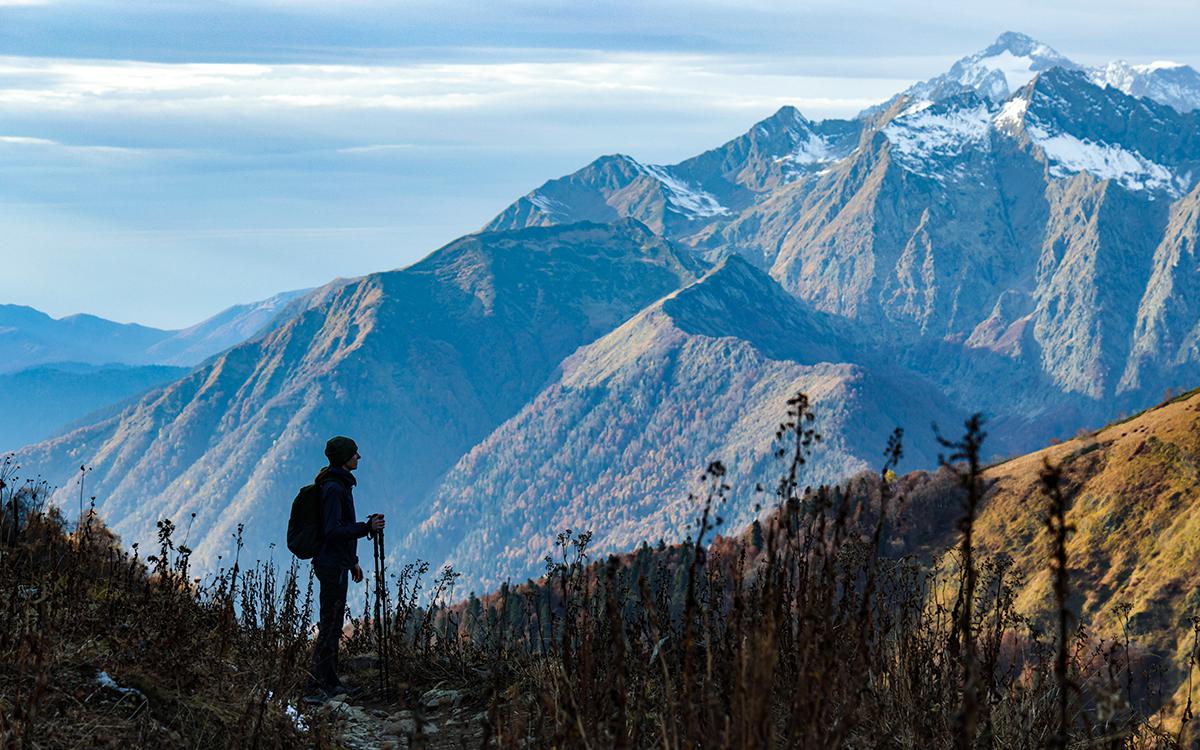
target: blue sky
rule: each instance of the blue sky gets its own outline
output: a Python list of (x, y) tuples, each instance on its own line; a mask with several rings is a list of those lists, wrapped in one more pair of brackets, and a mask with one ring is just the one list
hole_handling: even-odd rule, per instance
[(228, 2), (173, 0), (144, 3), (0, 0), (0, 223), (6, 272), (0, 275), (0, 302), (28, 304), (56, 315), (84, 312), (167, 327), (188, 325), (228, 305), (348, 276), (403, 266), (486, 221), (512, 200), (549, 178), (572, 171), (600, 154), (622, 152), (648, 162), (671, 163), (721, 143), (787, 103), (813, 118), (848, 115), (946, 67), (1009, 28), (1031, 34), (1081, 63), (1170, 59), (1200, 67), (1194, 36), (1200, 19), (1195, 3), (914, 3), (538, 2)]

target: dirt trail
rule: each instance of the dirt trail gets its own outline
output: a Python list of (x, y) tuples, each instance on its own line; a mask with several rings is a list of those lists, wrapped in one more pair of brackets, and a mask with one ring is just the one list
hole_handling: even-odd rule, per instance
[(486, 713), (463, 705), (461, 691), (442, 689), (425, 691), (412, 708), (398, 708), (394, 703), (389, 705), (370, 698), (356, 699), (337, 697), (322, 708), (337, 717), (341, 730), (340, 737), (343, 744), (352, 750), (444, 750), (482, 747)]

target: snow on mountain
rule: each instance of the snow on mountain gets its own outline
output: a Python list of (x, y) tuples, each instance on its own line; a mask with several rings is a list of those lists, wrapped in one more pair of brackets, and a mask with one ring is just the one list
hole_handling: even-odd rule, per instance
[(637, 219), (655, 231), (679, 237), (704, 234), (731, 219), (766, 193), (810, 175), (854, 151), (864, 124), (855, 120), (810, 121), (793, 107), (787, 106), (751, 127), (747, 132), (711, 150), (673, 165), (644, 164), (626, 155), (602, 156), (573, 174), (550, 180), (508, 207), (483, 228), (489, 231), (585, 221), (609, 222), (625, 217)]
[[(671, 166), (643, 164), (631, 157), (623, 154), (604, 158), (619, 160), (627, 173), (626, 184), (614, 186), (622, 189), (644, 176), (655, 182), (667, 204), (668, 209), (690, 219), (718, 216), (730, 213), (729, 209), (722, 205), (716, 197), (674, 173)], [(551, 194), (558, 185), (547, 183), (524, 198), (542, 214), (558, 223), (571, 215), (571, 205)]]
[[(1002, 34), (987, 48), (957, 60), (946, 73), (916, 84), (898, 95), (914, 101), (930, 100), (937, 101), (969, 91), (973, 91), (993, 103), (1000, 103), (1029, 82), (1037, 73), (1057, 67), (1078, 70), (1080, 66), (1046, 45), (1023, 34), (1009, 31)], [(876, 112), (886, 109), (885, 104), (867, 111)]]
[(808, 133), (804, 139), (797, 138), (798, 144), (793, 151), (778, 158), (778, 161), (789, 162), (800, 165), (822, 164), (834, 160), (840, 156), (833, 149), (828, 141), (815, 133)]
[(1166, 193), (1177, 198), (1191, 188), (1194, 162), (1200, 155), (1189, 134), (1196, 125), (1163, 105), (1131, 99), (1114, 88), (1100, 89), (1084, 73), (1055, 69), (1037, 76), (999, 106), (969, 91), (940, 101), (919, 100), (904, 109), (882, 128), (896, 162), (911, 172), (940, 180), (962, 173), (954, 160), (988, 151), (994, 135), (1018, 136), (1022, 131), (1045, 153), (1051, 177), (1061, 178), (1084, 172), (1102, 180), (1113, 180), (1130, 190)]
[(643, 171), (660, 182), (666, 192), (668, 201), (675, 210), (691, 218), (716, 216), (730, 213), (729, 209), (721, 205), (714, 196), (688, 183), (671, 173), (670, 168), (657, 165), (639, 165)]
[(730, 210), (714, 195), (678, 171), (678, 166), (644, 164), (626, 154), (603, 156), (573, 175), (549, 181), (520, 199), (488, 225), (487, 230), (509, 229), (586, 221), (608, 222), (627, 216), (638, 220), (658, 231), (666, 224), (702, 222), (730, 214)]
[(1197, 140), (1197, 117), (1180, 113), (1168, 106), (1126, 95), (1114, 87), (1101, 88), (1095, 85), (1090, 77), (1078, 72), (1054, 71), (1044, 75), (1004, 105), (996, 121), (1011, 128), (1019, 123), (1046, 155), (1052, 176), (1063, 177), (1085, 171), (1100, 179), (1116, 181), (1129, 190), (1167, 193), (1172, 197), (1178, 197), (1189, 190), (1200, 163), (1200, 144)]
[(1181, 112), (1189, 112), (1200, 108), (1200, 73), (1189, 66), (1169, 61), (1157, 61), (1147, 64), (1130, 64), (1122, 59), (1090, 71), (1090, 78), (1098, 85), (1111, 87), (1133, 96), (1146, 97), (1170, 106)]
[(1101, 179), (1117, 181), (1130, 190), (1165, 190), (1175, 195), (1182, 194), (1178, 184), (1180, 180), (1166, 167), (1147, 159), (1136, 152), (1127, 150), (1117, 145), (1093, 142), (1064, 133), (1051, 134), (1032, 126), (1029, 130), (1034, 140), (1044, 151), (1051, 162), (1051, 174), (1060, 177), (1080, 172), (1088, 172)]
[[(841, 132), (824, 133), (820, 131), (827, 123), (814, 123), (806, 119), (796, 109), (788, 107), (783, 109), (771, 120), (756, 125), (757, 132), (766, 138), (772, 136), (771, 125), (777, 126), (778, 135), (791, 145), (783, 154), (774, 158), (774, 162), (783, 166), (788, 181), (798, 178), (809, 168), (827, 164), (843, 157), (849, 152), (851, 144)], [(839, 121), (827, 121), (832, 125)]]
[(1023, 123), (1028, 104), (1028, 100), (1019, 96), (1015, 96), (1004, 103), (992, 120), (996, 128), (1010, 130), (1020, 127)]
[(910, 108), (891, 121), (882, 131), (891, 144), (893, 157), (911, 171), (940, 179), (945, 172), (943, 168), (946, 160), (953, 159), (972, 149), (987, 149), (992, 123), (992, 113), (984, 101), (971, 102), (929, 105)]
[(1132, 96), (1149, 98), (1185, 113), (1200, 108), (1200, 73), (1186, 65), (1168, 61), (1156, 61), (1145, 64), (1131, 64), (1120, 59), (1101, 67), (1087, 68), (1069, 59), (1047, 45), (1018, 32), (1005, 32), (985, 49), (960, 59), (945, 73), (915, 84), (888, 102), (865, 110), (864, 115), (877, 115), (899, 98), (904, 97), (914, 102), (940, 101), (970, 90), (994, 104), (999, 104), (1030, 82), (1037, 74), (1056, 68), (1082, 71), (1098, 86), (1114, 88)]
[[(830, 120), (819, 122), (810, 121), (793, 107), (784, 107), (769, 119), (757, 124), (751, 132), (771, 142), (778, 155), (770, 158), (772, 164), (779, 166), (781, 182), (789, 183), (812, 171), (846, 156), (854, 147), (858, 129), (846, 121)], [(697, 160), (688, 160), (682, 166)]]

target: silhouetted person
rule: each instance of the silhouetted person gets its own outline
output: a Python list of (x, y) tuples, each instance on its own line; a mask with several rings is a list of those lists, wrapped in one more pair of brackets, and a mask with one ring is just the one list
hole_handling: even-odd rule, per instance
[(319, 472), (314, 482), (321, 490), (321, 513), (324, 535), (321, 549), (311, 562), (319, 585), (320, 619), (310, 678), (306, 690), (306, 700), (312, 703), (321, 702), (337, 694), (349, 692), (338, 676), (338, 653), (345, 615), (349, 574), (356, 583), (363, 581), (363, 572), (356, 552), (357, 540), (385, 527), (383, 514), (372, 514), (366, 522), (357, 521), (352, 493), (356, 480), (352, 473), (357, 468), (360, 457), (356, 443), (348, 437), (338, 436), (327, 441), (325, 452), (330, 464)]

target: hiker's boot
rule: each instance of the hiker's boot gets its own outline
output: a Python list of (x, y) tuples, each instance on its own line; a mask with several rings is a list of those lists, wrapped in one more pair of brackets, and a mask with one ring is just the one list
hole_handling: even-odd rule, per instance
[(330, 700), (332, 696), (325, 690), (321, 688), (314, 688), (306, 691), (301, 701), (306, 704), (315, 706), (322, 705)]
[(361, 688), (347, 686), (343, 683), (339, 681), (337, 684), (327, 689), (328, 694), (334, 698), (356, 699), (362, 696), (363, 692)]

